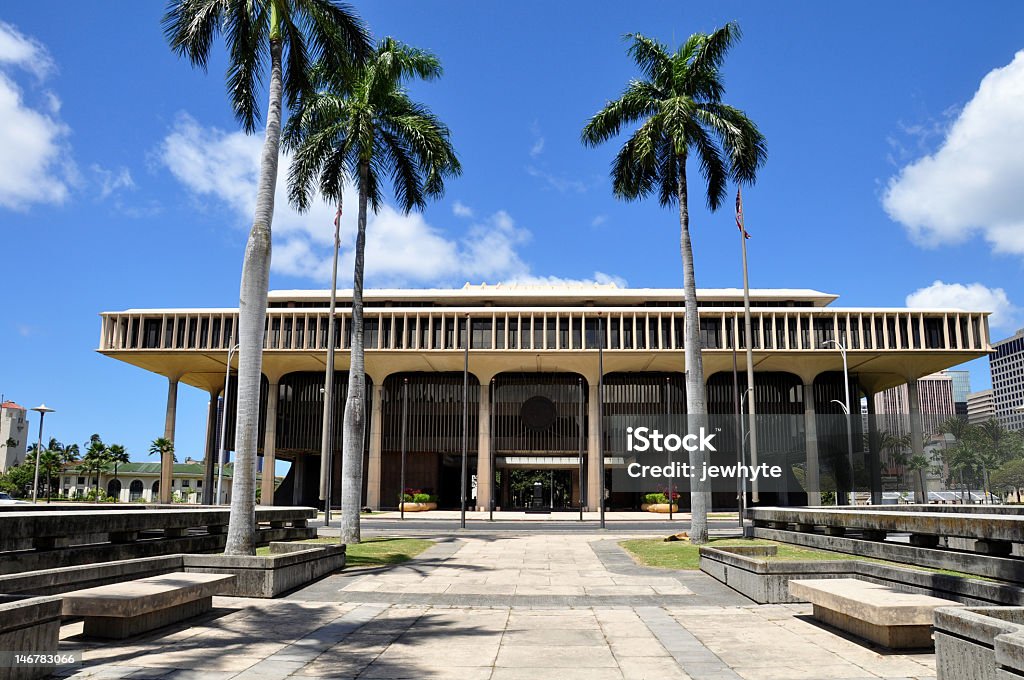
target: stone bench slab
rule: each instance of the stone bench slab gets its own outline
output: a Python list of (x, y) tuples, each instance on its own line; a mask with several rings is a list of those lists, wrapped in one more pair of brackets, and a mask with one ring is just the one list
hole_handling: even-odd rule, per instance
[(932, 647), (931, 633), (934, 611), (937, 607), (962, 606), (956, 602), (927, 595), (901, 592), (885, 586), (856, 579), (839, 578), (835, 579), (810, 579), (789, 581), (789, 590), (793, 596), (809, 602), (813, 605), (815, 618), (833, 626), (892, 649)]
[(80, 616), (84, 618), (84, 633), (88, 636), (118, 639), (129, 637), (205, 613), (212, 608), (212, 596), (224, 590), (236, 577), (229, 574), (202, 574), (175, 572), (168, 574), (70, 592), (63, 595), (62, 615), (67, 616)]

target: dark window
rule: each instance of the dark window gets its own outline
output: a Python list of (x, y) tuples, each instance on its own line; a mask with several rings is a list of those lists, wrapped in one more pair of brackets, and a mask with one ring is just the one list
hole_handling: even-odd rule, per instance
[(472, 319), (472, 340), (471, 349), (491, 349), (492, 328), (493, 324), (491, 319)]

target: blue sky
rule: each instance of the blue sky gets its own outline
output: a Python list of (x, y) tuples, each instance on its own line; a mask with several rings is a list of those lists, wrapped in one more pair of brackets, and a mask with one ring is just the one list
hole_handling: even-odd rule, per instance
[[(377, 36), (389, 35), (438, 53), (446, 69), (441, 81), (412, 87), (449, 125), (465, 171), (423, 215), (406, 218), (387, 209), (371, 226), (369, 283), (423, 286), (545, 277), (626, 281), (630, 287), (670, 287), (681, 283), (676, 215), (652, 202), (625, 204), (613, 199), (606, 171), (616, 146), (584, 149), (577, 140), (583, 123), (635, 75), (621, 35), (638, 30), (671, 44), (736, 19), (745, 33), (725, 65), (727, 101), (747, 111), (768, 138), (769, 158), (756, 186), (744, 191), (753, 287), (807, 287), (840, 294), (842, 305), (901, 306), (910, 302), (992, 308), (996, 338), (1011, 334), (1020, 320), (1024, 216), (1024, 106), (1024, 5), (1014, 2), (790, 3), (548, 2), (489, 3), (394, 0), (355, 5)], [(0, 334), (0, 393), (30, 407), (44, 400), (58, 411), (47, 420), (47, 435), (81, 443), (94, 431), (145, 460), (148, 442), (162, 433), (166, 384), (163, 378), (95, 354), (101, 311), (136, 307), (235, 306), (258, 138), (242, 136), (226, 102), (222, 51), (205, 74), (173, 56), (161, 35), (159, 2), (107, 5), (42, 1), (7, 4), (0, 12), (0, 217), (7, 270), (5, 314)], [(282, 206), (275, 221), (274, 289), (325, 286), (331, 210), (324, 206), (301, 218)], [(691, 206), (700, 287), (732, 287), (741, 283), (732, 211), (709, 214), (696, 196)], [(207, 394), (182, 386), (178, 414), (178, 456), (201, 455)], [(987, 387), (987, 362), (973, 362), (973, 388)]]

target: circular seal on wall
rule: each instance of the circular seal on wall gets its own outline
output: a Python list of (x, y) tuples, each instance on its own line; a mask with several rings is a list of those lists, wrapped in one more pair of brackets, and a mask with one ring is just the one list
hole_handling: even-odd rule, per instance
[(557, 417), (557, 410), (555, 404), (548, 398), (544, 396), (532, 396), (521, 405), (520, 415), (525, 426), (530, 430), (539, 431), (547, 429), (552, 426)]

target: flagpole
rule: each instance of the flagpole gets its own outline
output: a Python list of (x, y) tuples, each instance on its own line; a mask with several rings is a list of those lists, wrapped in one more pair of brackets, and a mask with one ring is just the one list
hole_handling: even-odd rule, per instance
[[(750, 304), (746, 242), (749, 236), (745, 229), (745, 222), (742, 207), (741, 189), (737, 188), (736, 219), (740, 234), (742, 257), (744, 300), (744, 313), (747, 381), (749, 425), (748, 429), (750, 441), (750, 463), (752, 467), (758, 466), (756, 417), (756, 403), (754, 386), (753, 343)], [(758, 481), (755, 477), (752, 483), (752, 494), (751, 501), (755, 503), (759, 502)]]
[(333, 265), (329, 310), (327, 356), (325, 371), (324, 402), (321, 449), (320, 500), (324, 500), (324, 526), (328, 526), (331, 519), (332, 478), (333, 474), (333, 389), (335, 346), (335, 318), (337, 283), (337, 268), (340, 245), (340, 225), (342, 213), (342, 204), (340, 196), (335, 219)]

